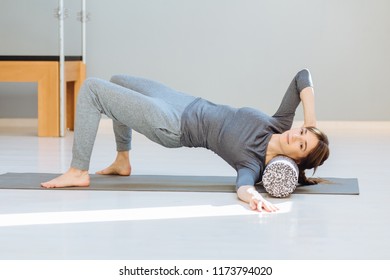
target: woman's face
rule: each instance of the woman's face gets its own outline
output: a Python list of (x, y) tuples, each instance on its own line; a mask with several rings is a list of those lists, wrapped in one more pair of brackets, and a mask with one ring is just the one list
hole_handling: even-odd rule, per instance
[(281, 135), (280, 139), (280, 143), (283, 154), (295, 160), (299, 163), (300, 160), (308, 156), (312, 149), (318, 144), (319, 140), (314, 134), (303, 127), (304, 128), (296, 128), (286, 131)]

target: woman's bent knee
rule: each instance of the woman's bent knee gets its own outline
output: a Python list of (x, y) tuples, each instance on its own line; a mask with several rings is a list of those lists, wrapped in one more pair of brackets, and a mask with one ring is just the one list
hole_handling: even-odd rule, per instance
[(88, 87), (88, 88), (92, 88), (95, 87), (95, 86), (105, 82), (104, 80), (98, 78), (92, 77), (87, 78), (84, 82), (84, 85)]
[(113, 75), (110, 80), (110, 82), (121, 85), (124, 80), (125, 80), (127, 76), (125, 75)]

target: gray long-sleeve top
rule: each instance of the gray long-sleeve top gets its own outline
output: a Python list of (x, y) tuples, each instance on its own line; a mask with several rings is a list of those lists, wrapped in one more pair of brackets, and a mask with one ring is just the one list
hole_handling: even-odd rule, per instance
[(310, 72), (306, 69), (297, 73), (286, 92), (283, 98), (279, 108), (273, 116), (269, 116), (256, 109), (246, 107), (242, 108), (233, 108), (229, 106), (215, 104), (201, 98), (194, 100), (185, 110), (182, 116), (181, 123), (181, 142), (183, 146), (192, 147), (203, 147), (211, 150), (222, 158), (237, 171), (236, 189), (244, 185), (254, 185), (260, 181), (265, 167), (265, 160), (267, 147), (272, 135), (276, 133), (282, 133), (291, 128), (296, 109), (300, 102), (300, 92), (305, 88), (312, 85)]

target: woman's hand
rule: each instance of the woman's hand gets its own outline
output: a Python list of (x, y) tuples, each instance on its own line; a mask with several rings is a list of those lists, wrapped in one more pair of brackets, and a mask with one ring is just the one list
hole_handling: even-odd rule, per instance
[(253, 210), (262, 212), (263, 210), (267, 212), (274, 212), (279, 210), (279, 208), (274, 205), (263, 198), (256, 190), (253, 186), (242, 186), (238, 188), (237, 193), (238, 197), (242, 200), (248, 203), (249, 203), (250, 208)]
[(261, 197), (262, 198), (253, 197), (249, 202), (250, 208), (253, 210), (257, 211), (262, 212), (263, 210), (267, 212), (275, 212), (279, 210), (279, 208), (274, 205), (263, 198)]

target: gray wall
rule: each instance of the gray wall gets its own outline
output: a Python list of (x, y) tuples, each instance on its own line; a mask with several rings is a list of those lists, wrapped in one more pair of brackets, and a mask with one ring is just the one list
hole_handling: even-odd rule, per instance
[[(387, 86), (390, 75), (390, 1), (382, 0), (218, 0), (89, 0), (87, 4), (92, 19), (88, 24), (87, 75), (107, 79), (116, 72), (144, 76), (161, 81), (176, 88), (217, 102), (231, 105), (256, 107), (268, 113), (274, 113), (291, 79), (299, 69), (306, 67), (311, 69), (317, 95), (317, 111), (319, 120), (390, 120), (390, 95)], [(56, 54), (58, 50), (57, 43), (57, 22), (51, 14), (57, 5), (57, 0), (0, 0), (0, 54)], [(70, 13), (66, 23), (67, 54), (80, 54), (80, 24), (75, 20), (81, 1), (65, 0)], [(9, 101), (16, 92), (25, 95), (25, 107), (21, 106), (10, 110), (26, 114), (31, 104), (26, 95), (35, 94), (36, 88), (14, 90), (12, 84), (0, 86), (0, 117), (8, 117)], [(303, 119), (300, 112), (296, 118)]]

